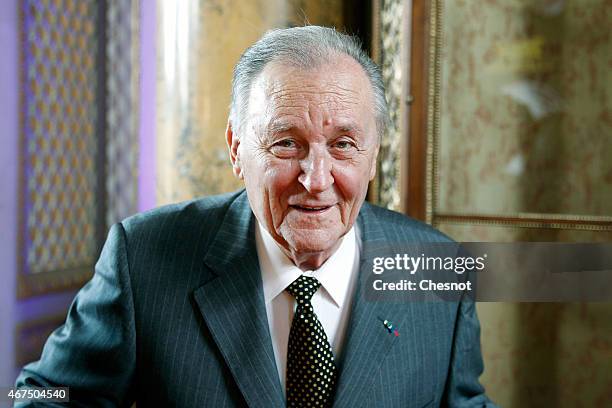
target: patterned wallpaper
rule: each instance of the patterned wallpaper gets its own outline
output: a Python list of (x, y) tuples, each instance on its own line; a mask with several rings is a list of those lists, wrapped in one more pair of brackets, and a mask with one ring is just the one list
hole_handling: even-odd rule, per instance
[[(508, 215), (522, 213), (612, 216), (612, 30), (612, 3), (608, 0), (505, 0), (501, 1), (443, 0), (440, 107), (440, 132), (438, 142), (437, 213)], [(567, 407), (612, 406), (612, 310), (609, 304), (561, 303), (482, 303), (477, 306), (481, 320), (485, 372), (482, 380), (492, 398), (503, 407)], [(610, 242), (612, 233), (607, 231), (526, 228), (498, 225), (441, 222), (438, 227), (459, 241), (529, 241)]]
[(612, 5), (609, 0), (471, 1), (444, 1), (443, 63), (442, 72), (439, 190), (439, 211), (446, 213), (501, 213), (514, 214), (520, 212), (603, 215), (612, 215), (612, 30)]
[[(610, 303), (499, 303), (487, 302), (477, 304), (482, 330), (481, 337), (485, 372), (481, 379), (491, 397), (502, 407), (572, 407), (609, 406), (612, 402), (612, 344), (612, 309)], [(612, 232), (550, 229), (513, 228), (505, 226), (444, 224), (439, 227), (445, 233), (457, 240), (483, 242), (541, 241), (546, 242), (612, 242)]]

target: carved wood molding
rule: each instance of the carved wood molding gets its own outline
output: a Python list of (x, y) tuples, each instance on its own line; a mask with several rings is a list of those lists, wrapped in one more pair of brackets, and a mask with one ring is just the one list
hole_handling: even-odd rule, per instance
[(556, 214), (547, 214), (521, 213), (513, 215), (460, 214), (442, 213), (436, 213), (434, 219), (435, 224), (447, 223), (448, 224), (457, 224), (503, 226), (546, 229), (563, 229), (597, 231), (612, 231), (612, 217), (605, 217), (574, 215)]

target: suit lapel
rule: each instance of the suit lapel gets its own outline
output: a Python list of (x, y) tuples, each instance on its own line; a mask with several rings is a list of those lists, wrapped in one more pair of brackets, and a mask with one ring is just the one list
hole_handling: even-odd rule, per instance
[(196, 290), (193, 294), (201, 313), (233, 376), (249, 407), (261, 407), (284, 406), (284, 400), (275, 361), (266, 313), (259, 265), (254, 240), (254, 220), (247, 200), (246, 193), (242, 193), (231, 205), (215, 238), (204, 260), (205, 264), (215, 272), (217, 276)]
[(383, 226), (376, 218), (375, 214), (369, 208), (368, 204), (364, 204), (359, 216), (358, 221), (361, 231), (362, 246), (360, 267), (357, 288), (355, 292), (350, 320), (347, 329), (347, 334), (340, 361), (340, 375), (334, 407), (351, 407), (361, 405), (366, 398), (373, 382), (371, 377), (381, 369), (384, 359), (390, 354), (391, 350), (398, 342), (398, 338), (384, 327), (383, 321), (388, 320), (396, 327), (402, 327), (405, 311), (401, 312), (397, 305), (376, 301), (367, 301), (364, 292), (369, 277), (372, 273), (372, 258), (376, 253), (376, 248), (384, 249), (388, 242), (384, 232)]
[[(204, 259), (204, 263), (218, 275), (194, 291), (194, 297), (202, 315), (232, 374), (249, 407), (279, 407), (285, 404), (280, 381), (278, 377), (266, 313), (258, 259), (254, 242), (254, 219), (244, 192), (231, 205), (216, 236)], [(385, 329), (382, 321), (386, 319), (401, 328), (410, 305), (403, 304), (401, 308), (391, 303), (368, 301), (363, 292), (368, 278), (371, 274), (372, 260), (377, 247), (383, 248), (388, 242), (383, 226), (370, 209), (368, 204), (364, 204), (358, 219), (362, 242), (362, 255), (357, 287), (353, 302), (347, 334), (340, 361), (340, 376), (334, 407), (355, 407), (364, 400), (372, 386), (372, 374), (380, 370), (384, 360), (398, 341), (396, 337)]]

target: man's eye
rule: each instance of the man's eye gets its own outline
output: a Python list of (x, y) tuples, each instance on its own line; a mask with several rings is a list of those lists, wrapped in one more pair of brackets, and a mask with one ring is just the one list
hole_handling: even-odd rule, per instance
[(293, 157), (298, 153), (300, 149), (300, 145), (296, 141), (292, 139), (284, 139), (276, 142), (270, 146), (269, 151), (276, 156), (282, 158), (288, 158)]
[(349, 150), (353, 148), (355, 148), (355, 146), (352, 142), (345, 140), (342, 140), (335, 142), (333, 145), (334, 148), (344, 151)]
[(296, 143), (294, 140), (288, 139), (284, 139), (274, 144), (274, 146), (284, 148), (294, 148), (296, 147)]

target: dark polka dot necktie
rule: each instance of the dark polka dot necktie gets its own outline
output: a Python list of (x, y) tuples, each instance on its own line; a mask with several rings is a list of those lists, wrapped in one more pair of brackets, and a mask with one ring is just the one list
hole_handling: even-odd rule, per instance
[(314, 312), (311, 302), (311, 298), (320, 286), (318, 279), (302, 275), (285, 289), (297, 300), (297, 306), (290, 330), (288, 346), (286, 386), (288, 407), (328, 407), (332, 406), (337, 374), (332, 349), (322, 326)]

